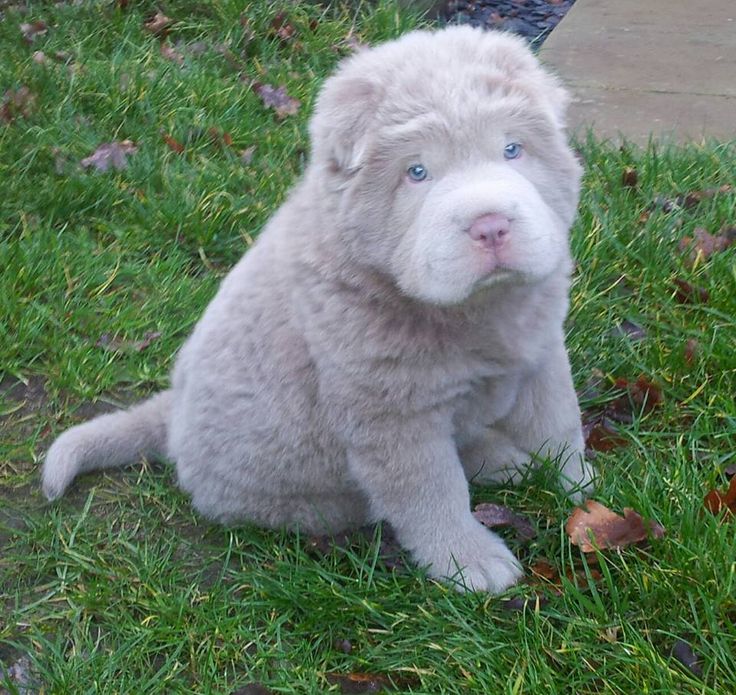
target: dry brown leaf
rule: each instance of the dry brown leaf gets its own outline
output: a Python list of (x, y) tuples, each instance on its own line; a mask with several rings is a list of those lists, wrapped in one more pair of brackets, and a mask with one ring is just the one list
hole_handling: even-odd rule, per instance
[(162, 41), (160, 48), (160, 53), (164, 58), (181, 66), (183, 65), (185, 61), (184, 56), (166, 41)]
[(610, 331), (611, 335), (618, 336), (627, 337), (633, 341), (637, 341), (645, 339), (647, 336), (646, 330), (629, 319), (625, 319)]
[(672, 657), (679, 662), (689, 670), (697, 677), (702, 677), (703, 674), (702, 667), (697, 656), (689, 643), (682, 639), (678, 639), (672, 649)]
[(588, 553), (599, 549), (620, 548), (643, 541), (649, 537), (660, 538), (664, 535), (664, 528), (656, 522), (644, 519), (631, 508), (624, 508), (624, 517), (593, 500), (588, 500), (583, 507), (577, 507), (566, 523), (565, 529), (573, 544), (578, 545), (582, 551)]
[(729, 193), (733, 190), (733, 186), (729, 184), (725, 184), (718, 187), (714, 187), (700, 190), (692, 191), (678, 195), (674, 198), (668, 198), (664, 196), (657, 196), (652, 205), (653, 208), (660, 208), (665, 212), (670, 212), (677, 209), (694, 207), (704, 200), (711, 198), (719, 194)]
[(531, 575), (545, 580), (550, 582), (557, 583), (559, 582), (559, 573), (555, 567), (546, 560), (539, 560), (530, 567)]
[(504, 506), (490, 503), (483, 503), (476, 506), (473, 512), (474, 517), (484, 525), (489, 528), (510, 526), (514, 529), (519, 539), (523, 541), (531, 540), (537, 535), (536, 530), (530, 520), (526, 517), (519, 514)]
[(614, 401), (608, 406), (608, 412), (611, 417), (625, 412), (630, 415), (632, 405), (639, 412), (648, 413), (660, 405), (664, 399), (660, 387), (653, 382), (649, 378), (642, 374), (633, 382), (626, 379), (617, 379), (615, 383), (616, 388), (625, 389), (628, 393), (628, 402), (624, 400), (625, 396)]
[(393, 690), (404, 690), (416, 686), (416, 678), (409, 674), (391, 674), (351, 673), (346, 674), (334, 672), (324, 674), (329, 685), (336, 685), (340, 688), (340, 692), (345, 694), (378, 693)]
[(699, 227), (694, 229), (692, 237), (685, 237), (679, 241), (679, 250), (684, 252), (688, 251), (687, 265), (692, 266), (700, 259), (706, 260), (715, 253), (720, 252), (728, 248), (732, 243), (732, 239), (725, 235), (712, 235), (704, 228)]
[(622, 174), (622, 186), (626, 187), (635, 188), (638, 183), (638, 173), (636, 169), (632, 167), (625, 167), (625, 168)]
[(123, 352), (130, 351), (141, 352), (148, 348), (152, 343), (161, 337), (161, 332), (157, 331), (149, 331), (144, 335), (143, 339), (136, 341), (130, 341), (118, 338), (108, 333), (102, 334), (95, 344), (96, 346), (112, 352)]
[(170, 135), (166, 133), (162, 133), (162, 138), (166, 144), (170, 149), (178, 154), (182, 154), (185, 149), (184, 145), (182, 144)]
[(33, 22), (20, 24), (20, 28), (24, 41), (30, 44), (34, 42), (37, 38), (42, 37), (48, 33), (48, 26), (43, 20), (38, 20)]
[(97, 148), (93, 154), (81, 160), (80, 165), (85, 168), (92, 167), (100, 172), (105, 172), (112, 167), (113, 169), (120, 170), (127, 168), (127, 156), (136, 153), (138, 148), (133, 141), (126, 139), (127, 140), (104, 143)]
[(7, 90), (4, 94), (0, 106), (0, 121), (6, 123), (10, 123), (19, 117), (28, 118), (34, 107), (35, 107), (36, 97), (27, 86), (22, 86), (15, 90)]
[(674, 296), (675, 300), (679, 303), (685, 304), (694, 303), (707, 303), (709, 297), (709, 293), (706, 289), (695, 286), (681, 279), (675, 279), (674, 284), (676, 289)]
[(161, 12), (157, 12), (153, 17), (144, 23), (144, 28), (149, 32), (156, 36), (166, 36), (173, 22), (173, 20)]
[(728, 490), (724, 493), (715, 489), (709, 491), (704, 499), (704, 505), (707, 510), (715, 515), (719, 514), (724, 509), (724, 517), (731, 519), (736, 515), (736, 474), (731, 479)]
[(282, 11), (277, 13), (271, 23), (271, 32), (281, 41), (286, 43), (292, 40), (296, 34), (296, 29), (288, 20), (286, 12)]
[(253, 90), (259, 95), (264, 105), (274, 109), (278, 118), (283, 118), (288, 115), (296, 114), (300, 105), (300, 101), (288, 95), (285, 87), (281, 86), (275, 87), (271, 85), (254, 82), (252, 85)]
[(593, 451), (604, 452), (629, 445), (629, 440), (618, 432), (611, 421), (606, 418), (603, 418), (589, 423), (585, 423), (583, 429), (585, 438), (586, 448)]

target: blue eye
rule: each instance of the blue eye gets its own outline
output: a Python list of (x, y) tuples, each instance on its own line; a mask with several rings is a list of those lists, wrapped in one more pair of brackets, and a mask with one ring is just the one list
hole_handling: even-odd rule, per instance
[(521, 143), (511, 143), (506, 145), (504, 149), (504, 155), (505, 159), (509, 160), (518, 158), (521, 154), (523, 149)]
[(428, 174), (427, 169), (423, 165), (419, 164), (414, 164), (407, 170), (407, 174), (410, 179), (415, 182), (419, 182), (423, 181), (427, 178)]

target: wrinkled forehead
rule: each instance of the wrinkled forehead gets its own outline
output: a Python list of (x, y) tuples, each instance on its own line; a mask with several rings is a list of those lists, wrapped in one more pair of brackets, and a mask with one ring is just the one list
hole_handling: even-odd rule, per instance
[(522, 82), (501, 78), (478, 71), (456, 75), (456, 79), (437, 80), (428, 85), (431, 75), (422, 82), (401, 79), (393, 83), (386, 91), (375, 112), (373, 130), (382, 143), (382, 149), (399, 153), (418, 144), (431, 145), (452, 142), (455, 153), (461, 156), (470, 156), (486, 148), (498, 149), (511, 142), (521, 142), (535, 149), (543, 148), (557, 136), (557, 131), (542, 98), (528, 89)]

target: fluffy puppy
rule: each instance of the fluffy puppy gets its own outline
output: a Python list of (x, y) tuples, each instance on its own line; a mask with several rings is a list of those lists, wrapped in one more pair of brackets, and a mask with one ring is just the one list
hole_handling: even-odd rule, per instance
[(462, 26), (435, 32), (416, 32), (347, 58), (323, 87), (310, 125), (312, 156), (303, 177), (242, 260), (233, 268), (177, 357), (169, 389), (126, 411), (105, 415), (63, 433), (49, 449), (43, 471), (43, 489), (49, 500), (60, 496), (79, 472), (125, 465), (142, 456), (174, 460), (179, 482), (203, 516), (225, 523), (245, 522), (325, 533), (382, 519), (390, 522), (400, 542), (433, 577), (455, 580), (459, 588), (498, 592), (516, 582), (521, 567), (500, 538), (480, 525), (471, 514), (468, 481), (502, 481), (536, 457), (559, 457), (563, 487), (574, 492), (591, 484), (592, 470), (584, 463), (581, 421), (563, 336), (571, 265), (567, 233), (576, 211), (581, 171), (564, 135), (565, 93), (518, 38)]

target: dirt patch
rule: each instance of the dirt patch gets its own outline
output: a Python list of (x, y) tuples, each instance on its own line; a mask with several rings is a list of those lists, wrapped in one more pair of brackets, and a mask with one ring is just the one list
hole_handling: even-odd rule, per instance
[(39, 376), (32, 376), (23, 381), (9, 376), (0, 380), (0, 491), (16, 488), (18, 484), (24, 484), (35, 473), (44, 452), (51, 442), (56, 431), (52, 425), (60, 420), (65, 428), (96, 416), (124, 407), (138, 398), (137, 394), (130, 392), (104, 394), (97, 401), (76, 403), (70, 398), (68, 407), (59, 410), (57, 399), (50, 396), (45, 379)]

